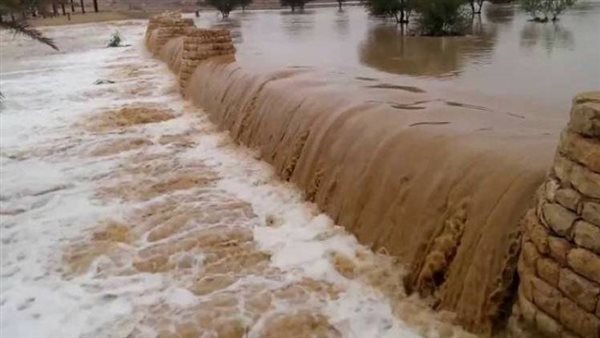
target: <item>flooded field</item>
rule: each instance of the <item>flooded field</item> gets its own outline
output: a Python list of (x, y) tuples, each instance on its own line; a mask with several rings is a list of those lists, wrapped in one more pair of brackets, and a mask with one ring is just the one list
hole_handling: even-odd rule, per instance
[[(286, 337), (467, 337), (447, 313), (433, 313), (425, 301), (405, 295), (401, 282), (405, 268), (383, 252), (377, 253), (364, 246), (311, 203), (306, 203), (299, 189), (278, 179), (269, 165), (256, 159), (258, 154), (234, 143), (225, 132), (219, 131), (203, 111), (182, 101), (174, 78), (161, 62), (150, 57), (142, 43), (145, 22), (81, 25), (48, 30), (64, 50), (58, 55), (28, 40), (2, 38), (2, 89), (5, 99), (0, 116), (0, 175), (2, 188), (0, 198), (1, 255), (0, 330), (2, 337), (84, 338), (185, 337), (221, 338)], [(118, 28), (132, 47), (104, 49), (105, 38)]]
[(221, 22), (214, 13), (204, 13), (195, 21), (198, 26), (225, 26), (233, 30), (238, 48), (237, 58), (240, 63), (261, 69), (279, 69), (283, 67), (307, 67), (317, 71), (328, 80), (337, 80), (346, 86), (353, 80), (363, 85), (373, 79), (385, 82), (395, 81), (433, 91), (473, 97), (480, 96), (490, 100), (518, 101), (521, 106), (530, 105), (547, 116), (563, 115), (570, 107), (571, 98), (578, 92), (600, 88), (600, 2), (583, 0), (565, 13), (557, 23), (542, 24), (529, 22), (529, 17), (516, 5), (495, 5), (486, 3), (482, 15), (474, 20), (472, 34), (465, 37), (434, 38), (407, 36), (395, 23), (369, 17), (364, 8), (359, 6), (346, 6), (341, 13), (335, 8), (308, 8), (304, 14), (293, 14), (287, 11), (233, 12), (228, 23)]

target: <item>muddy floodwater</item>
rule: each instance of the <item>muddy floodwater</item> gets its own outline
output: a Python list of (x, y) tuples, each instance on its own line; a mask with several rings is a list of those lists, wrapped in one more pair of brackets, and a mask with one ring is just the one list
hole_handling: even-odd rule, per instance
[(570, 107), (571, 98), (578, 92), (600, 88), (600, 1), (580, 1), (556, 23), (541, 24), (528, 21), (529, 17), (516, 5), (494, 5), (486, 3), (482, 15), (474, 20), (472, 34), (464, 37), (434, 38), (407, 36), (396, 24), (369, 17), (364, 8), (359, 6), (347, 6), (341, 12), (334, 8), (308, 8), (303, 15), (285, 11), (233, 12), (229, 22), (223, 22), (212, 12), (202, 14), (196, 21), (197, 26), (225, 26), (233, 30), (238, 48), (237, 57), (239, 62), (257, 68), (279, 69), (283, 67), (298, 67), (314, 69), (329, 80), (338, 80), (346, 86), (350, 80), (365, 84), (374, 80), (417, 86), (429, 91), (452, 92), (462, 96), (486, 97), (507, 101), (519, 101), (521, 107), (530, 104), (545, 115), (563, 115)]

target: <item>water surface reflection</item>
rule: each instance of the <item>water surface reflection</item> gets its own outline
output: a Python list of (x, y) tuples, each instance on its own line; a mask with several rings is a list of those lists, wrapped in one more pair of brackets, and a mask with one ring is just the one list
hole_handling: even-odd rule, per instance
[(393, 23), (369, 17), (363, 7), (346, 6), (341, 13), (335, 8), (311, 8), (300, 14), (288, 11), (256, 11), (232, 14), (228, 22), (223, 22), (211, 14), (204, 14), (196, 23), (201, 26), (225, 25), (233, 30), (238, 50), (237, 57), (240, 63), (250, 66), (258, 71), (300, 66), (315, 69), (327, 80), (345, 84), (358, 77), (384, 79), (387, 83), (396, 81), (411, 85), (411, 80), (419, 87), (445, 88), (507, 100), (519, 99), (545, 105), (551, 111), (563, 114), (568, 110), (572, 96), (579, 92), (600, 88), (600, 0), (585, 0), (578, 3), (561, 17), (560, 22), (543, 24), (528, 22), (529, 17), (516, 5), (507, 4), (497, 5), (486, 3), (482, 17), (473, 22), (472, 34), (462, 37), (433, 38), (407, 36)]

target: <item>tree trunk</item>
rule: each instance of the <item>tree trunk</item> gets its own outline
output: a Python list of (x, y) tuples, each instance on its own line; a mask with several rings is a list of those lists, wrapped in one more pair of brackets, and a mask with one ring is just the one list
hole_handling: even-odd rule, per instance
[(66, 16), (66, 10), (64, 2), (61, 2), (61, 8), (63, 16)]
[(80, 0), (81, 10), (82, 14), (85, 14), (85, 9), (84, 0)]
[(13, 13), (10, 14), (11, 20), (13, 22), (17, 21), (16, 20)]
[(71, 8), (71, 13), (74, 13), (75, 11), (74, 0), (70, 0)]
[(340, 1), (338, 0), (338, 8), (340, 12), (342, 9), (342, 1)]
[(98, 9), (98, 2), (97, 0), (93, 0), (94, 12), (98, 13), (96, 12), (100, 11)]
[(52, 4), (53, 16), (58, 16), (58, 10), (57, 6), (56, 1), (53, 1)]

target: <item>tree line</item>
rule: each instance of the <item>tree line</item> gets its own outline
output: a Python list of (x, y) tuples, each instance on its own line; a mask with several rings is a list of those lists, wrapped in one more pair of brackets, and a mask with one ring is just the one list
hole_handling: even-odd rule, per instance
[[(411, 17), (416, 16), (417, 33), (421, 35), (437, 36), (448, 35), (461, 35), (465, 33), (470, 25), (470, 18), (481, 13), (485, 0), (361, 0), (362, 4), (366, 7), (369, 13), (374, 16), (393, 19), (399, 24), (405, 25), (409, 23)], [(576, 0), (519, 0), (522, 8), (531, 15), (533, 21), (539, 22), (556, 21), (561, 13), (574, 4)], [(250, 5), (252, 0), (205, 0), (207, 4), (219, 10), (224, 18), (228, 17), (230, 12), (239, 7), (243, 9)], [(292, 12), (304, 10), (305, 4), (313, 0), (280, 0), (281, 7), (290, 7)], [(341, 11), (344, 0), (336, 0)]]
[[(44, 17), (49, 17), (63, 15), (65, 16), (79, 12), (86, 14), (85, 0), (0, 0), (0, 22), (8, 20), (12, 21), (25, 20), (29, 18)], [(94, 12), (99, 12), (98, 0), (92, 0), (92, 7)]]

